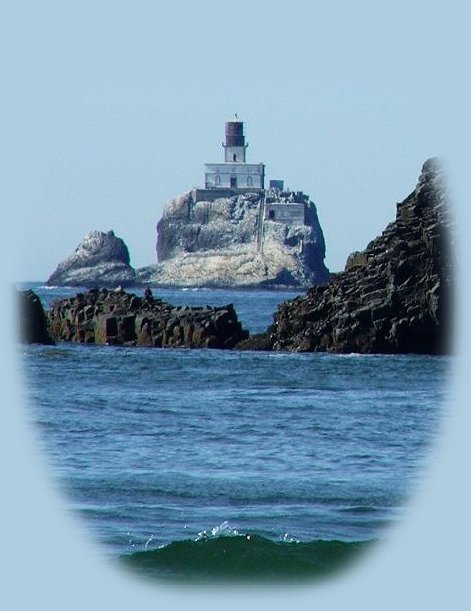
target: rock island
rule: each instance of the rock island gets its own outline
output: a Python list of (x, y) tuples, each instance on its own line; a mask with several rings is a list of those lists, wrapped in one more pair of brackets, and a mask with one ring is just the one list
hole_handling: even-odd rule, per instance
[(274, 179), (265, 187), (265, 163), (248, 163), (246, 157), (247, 143), (245, 139), (244, 124), (237, 118), (225, 124), (224, 161), (205, 164), (204, 187), (195, 187), (168, 202), (157, 225), (157, 263), (135, 270), (130, 267), (126, 246), (111, 231), (106, 234), (95, 231), (86, 236), (73, 255), (60, 264), (47, 282), (51, 285), (75, 285), (95, 287), (129, 286), (182, 287), (255, 288), (307, 287), (324, 283), (329, 280), (329, 272), (324, 263), (325, 244), (315, 205), (306, 193), (285, 188), (284, 180)]

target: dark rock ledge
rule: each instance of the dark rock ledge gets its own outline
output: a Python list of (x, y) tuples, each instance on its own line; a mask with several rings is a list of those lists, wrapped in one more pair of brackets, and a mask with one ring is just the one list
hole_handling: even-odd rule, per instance
[(272, 327), (262, 336), (252, 337), (240, 346), (246, 349), (255, 349), (266, 344), (274, 350), (306, 352), (317, 351), (344, 353), (407, 353), (442, 354), (450, 352), (452, 272), (453, 268), (450, 219), (443, 182), (442, 171), (437, 159), (430, 159), (424, 165), (416, 188), (405, 200), (397, 205), (396, 219), (386, 227), (382, 234), (371, 242), (363, 252), (355, 252), (348, 258), (345, 271), (334, 275), (328, 284), (311, 288), (306, 295), (280, 305), (275, 315)]
[(117, 345), (161, 347), (213, 348), (226, 349), (231, 348), (238, 342), (248, 337), (248, 332), (243, 330), (232, 304), (219, 307), (206, 306), (202, 307), (175, 306), (153, 297), (150, 289), (146, 289), (144, 296), (140, 297), (120, 289), (112, 291), (103, 289), (92, 289), (85, 293), (79, 293), (74, 297), (53, 302), (48, 314), (50, 334), (57, 341)]

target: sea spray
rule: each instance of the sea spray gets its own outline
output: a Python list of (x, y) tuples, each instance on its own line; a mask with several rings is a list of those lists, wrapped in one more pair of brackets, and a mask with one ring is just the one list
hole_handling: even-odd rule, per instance
[(330, 541), (297, 542), (289, 541), (273, 541), (255, 534), (237, 534), (225, 532), (221, 534), (199, 537), (194, 540), (177, 541), (158, 549), (137, 552), (120, 556), (120, 562), (138, 574), (162, 581), (193, 583), (210, 583), (241, 582), (248, 583), (281, 582), (304, 582), (326, 577), (348, 566), (355, 557), (371, 546), (372, 541), (354, 542)]

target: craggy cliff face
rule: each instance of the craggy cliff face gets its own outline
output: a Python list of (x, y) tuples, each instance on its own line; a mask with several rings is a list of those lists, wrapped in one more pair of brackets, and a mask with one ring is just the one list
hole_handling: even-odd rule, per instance
[(226, 250), (239, 246), (253, 243), (256, 231), (259, 199), (256, 194), (249, 194), (243, 197), (222, 198), (212, 202), (203, 202), (193, 203), (191, 192), (171, 201), (166, 207), (162, 217), (157, 226), (157, 253), (158, 261), (162, 262), (176, 256), (188, 253), (202, 253), (214, 250)]
[(449, 351), (450, 318), (451, 310), (452, 259), (450, 237), (450, 223), (441, 169), (436, 159), (430, 159), (424, 165), (416, 188), (397, 208), (396, 219), (362, 252), (353, 253), (348, 259), (345, 271), (333, 277), (329, 284), (323, 287), (314, 287), (304, 296), (280, 306), (275, 316), (270, 340), (271, 348), (283, 350), (376, 353), (444, 353)]
[(328, 279), (329, 274), (324, 264), (325, 248), (324, 240), (314, 204), (307, 203), (304, 224), (297, 222), (279, 222), (264, 218), (263, 196), (256, 193), (220, 198), (213, 201), (194, 201), (190, 191), (168, 203), (157, 227), (158, 236), (157, 245), (158, 264), (139, 271), (139, 280), (153, 285), (242, 287), (271, 286), (307, 286), (324, 282)]

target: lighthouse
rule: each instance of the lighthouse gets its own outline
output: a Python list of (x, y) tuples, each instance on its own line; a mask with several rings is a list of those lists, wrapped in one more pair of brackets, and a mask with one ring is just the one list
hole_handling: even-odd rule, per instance
[(244, 123), (237, 119), (237, 115), (235, 115), (236, 119), (235, 121), (226, 122), (225, 127), (225, 143), (222, 144), (225, 152), (225, 162), (233, 162), (246, 163), (246, 149), (249, 145), (245, 143), (244, 127)]
[(218, 163), (205, 163), (205, 190), (222, 189), (238, 190), (237, 192), (257, 191), (264, 188), (265, 168), (264, 163), (246, 163), (246, 150), (249, 144), (245, 142), (244, 123), (235, 114), (235, 119), (225, 123), (225, 140), (222, 144), (224, 152), (224, 162)]

